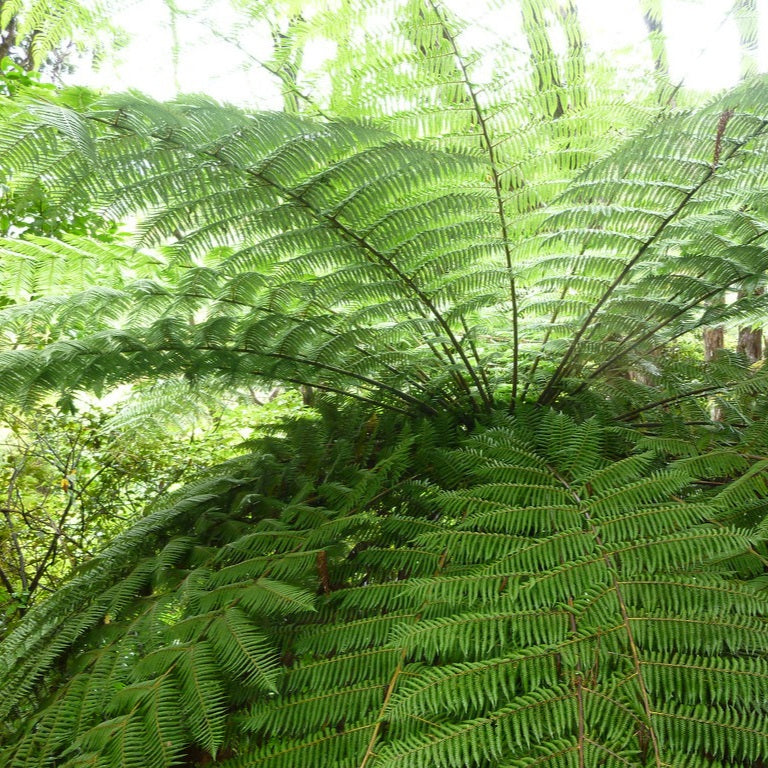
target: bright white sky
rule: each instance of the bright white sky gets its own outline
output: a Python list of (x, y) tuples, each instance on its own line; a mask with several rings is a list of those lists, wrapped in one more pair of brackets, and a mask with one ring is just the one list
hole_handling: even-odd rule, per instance
[[(114, 23), (129, 32), (132, 41), (118, 55), (119, 60), (88, 76), (81, 68), (71, 80), (111, 90), (138, 89), (160, 99), (172, 98), (176, 91), (206, 93), (220, 100), (258, 108), (280, 108), (280, 97), (271, 79), (253, 60), (270, 58), (271, 42), (265, 31), (251, 26), (241, 38), (245, 52), (217, 38), (202, 22), (183, 18), (178, 21), (177, 32), (180, 44), (176, 83), (172, 54), (173, 46), (169, 12), (164, 0), (128, 0), (114, 16)], [(734, 0), (664, 0), (664, 25), (667, 36), (672, 76), (694, 89), (716, 91), (736, 83), (739, 73), (738, 37), (735, 24), (728, 14)], [(593, 49), (613, 52), (626, 67), (648, 64), (649, 54), (637, 0), (578, 0), (581, 19)], [(177, 0), (177, 7), (189, 10), (209, 9), (201, 14), (215, 21), (216, 29), (225, 33), (238, 22), (228, 0)], [(760, 39), (763, 43), (759, 56), (761, 72), (768, 69), (768, 9), (764, 9), (761, 19)], [(496, 11), (495, 16), (484, 18), (487, 29), (503, 29), (503, 11)], [(460, 11), (482, 7), (476, 0), (453, 0), (452, 4)], [(496, 0), (490, 4), (498, 7), (504, 3)], [(304, 58), (311, 65), (310, 50)]]

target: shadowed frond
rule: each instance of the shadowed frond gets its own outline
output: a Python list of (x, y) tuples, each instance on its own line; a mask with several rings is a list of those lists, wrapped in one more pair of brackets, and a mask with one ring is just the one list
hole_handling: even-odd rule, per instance
[[(193, 491), (116, 543), (78, 577), (102, 585), (84, 611), (78, 579), (41, 607), (4, 643), (3, 711), (25, 711), (34, 682), (69, 646), (80, 649), (76, 664), (56, 672), (57, 690), (5, 757), (6, 765), (28, 768), (67, 755), (93, 755), (102, 765), (171, 765), (183, 755), (218, 755), (222, 766), (349, 764), (467, 766), (533, 764), (551, 744), (569, 744), (568, 752), (585, 761), (597, 754), (620, 754), (626, 765), (668, 765), (683, 751), (695, 765), (711, 765), (709, 756), (751, 765), (768, 757), (768, 745), (760, 721), (768, 678), (763, 667), (768, 603), (763, 592), (744, 582), (744, 568), (757, 575), (763, 566), (751, 531), (732, 527), (724, 494), (690, 495), (690, 478), (677, 468), (648, 473), (649, 453), (628, 457), (618, 468), (606, 455), (607, 434), (590, 422), (580, 425), (549, 412), (522, 428), (502, 421), (451, 448), (403, 443), (403, 460), (449, 462), (458, 467), (453, 489), (442, 489), (434, 476), (406, 477), (382, 463), (364, 471), (345, 467), (307, 475), (308, 455), (284, 456), (282, 467), (268, 456), (231, 469), (232, 478)], [(340, 483), (367, 487), (351, 510), (344, 512), (325, 488)], [(576, 466), (554, 434), (589, 446)], [(534, 469), (540, 490), (538, 515), (528, 503)], [(417, 480), (423, 484), (422, 501), (403, 506)], [(392, 519), (384, 511), (401, 508)]]

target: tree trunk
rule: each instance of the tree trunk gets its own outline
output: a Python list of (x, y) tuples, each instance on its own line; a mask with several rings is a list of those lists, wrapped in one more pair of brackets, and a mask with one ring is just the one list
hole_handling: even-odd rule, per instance
[(750, 363), (755, 363), (762, 358), (762, 328), (756, 328), (744, 327), (739, 330), (739, 336), (737, 350), (745, 355)]
[[(714, 360), (718, 353), (724, 346), (724, 330), (723, 326), (714, 326), (716, 327), (704, 328), (703, 332), (704, 352), (704, 361), (707, 362)], [(722, 407), (715, 403), (710, 407), (710, 415), (713, 422), (722, 422), (724, 419), (724, 413)]]
[(715, 359), (718, 353), (724, 346), (724, 331), (723, 326), (716, 326), (703, 329), (704, 357), (705, 362), (710, 362)]
[[(14, 15), (10, 20), (4, 30), (0, 30), (0, 60), (10, 55), (11, 50), (17, 43), (17, 19)], [(2, 2), (0, 2), (0, 11), (2, 11)]]
[[(752, 364), (762, 359), (763, 339), (763, 332), (762, 327), (752, 327), (747, 326), (740, 328), (739, 333), (737, 347), (738, 352), (745, 355), (751, 364)], [(762, 295), (764, 292), (764, 288), (757, 288), (752, 295)], [(738, 299), (745, 297), (748, 293), (741, 291), (738, 295)]]

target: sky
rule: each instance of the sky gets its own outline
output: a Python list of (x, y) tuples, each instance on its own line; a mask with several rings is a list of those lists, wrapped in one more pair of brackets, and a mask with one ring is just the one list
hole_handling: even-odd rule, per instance
[[(174, 33), (166, 0), (126, 0), (113, 16), (114, 23), (127, 31), (130, 41), (118, 54), (114, 61), (105, 63), (99, 72), (82, 65), (72, 80), (113, 91), (135, 88), (159, 99), (171, 99), (177, 91), (209, 94), (220, 100), (260, 109), (280, 108), (278, 88), (256, 61), (270, 57), (271, 42), (265, 30), (249, 24), (240, 35), (240, 49), (222, 39), (241, 21), (227, 0), (176, 0), (176, 6), (198, 18), (178, 17), (175, 32), (179, 43), (177, 59), (174, 63)], [(736, 83), (739, 76), (738, 35), (729, 11), (734, 0), (664, 0), (664, 18), (673, 81), (684, 80), (686, 85), (697, 90), (717, 91)], [(648, 55), (638, 0), (578, 0), (580, 17), (594, 51), (609, 52), (626, 67), (641, 66)], [(504, 30), (504, 2), (493, 0), (483, 4), (475, 0), (451, 0), (458, 12), (479, 9), (483, 29)], [(768, 8), (761, 16), (760, 40), (768, 41)], [(761, 71), (768, 71), (768, 45), (763, 45), (758, 55)], [(309, 63), (324, 55), (321, 45), (304, 58)]]

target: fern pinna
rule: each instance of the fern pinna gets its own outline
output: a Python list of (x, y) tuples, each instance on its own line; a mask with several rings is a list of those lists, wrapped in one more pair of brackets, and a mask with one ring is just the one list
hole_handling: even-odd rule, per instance
[[(747, 291), (728, 305), (711, 299), (761, 282), (765, 267), (768, 84), (756, 79), (696, 110), (665, 109), (602, 123), (574, 44), (566, 52), (571, 80), (555, 79), (533, 2), (522, 19), (537, 42), (529, 64), (535, 85), (489, 103), (461, 49), (460, 30), (439, 4), (414, 4), (390, 85), (407, 113), (381, 117), (391, 91), (373, 88), (356, 122), (279, 113), (247, 113), (197, 96), (162, 105), (136, 95), (97, 98), (65, 92), (44, 102), (15, 97), (1, 104), (1, 167), (15, 196), (41, 184), (50, 202), (87, 199), (108, 218), (135, 217), (135, 248), (78, 237), (3, 239), (0, 391), (28, 405), (43, 393), (97, 390), (140, 378), (235, 386), (263, 382), (312, 387), (320, 417), (298, 420), (142, 519), (24, 618), (0, 645), (2, 762), (10, 768), (295, 768), (470, 768), (573, 767), (760, 768), (768, 762), (765, 564), (766, 372), (730, 355), (706, 366), (677, 346), (702, 326), (761, 316), (767, 298)], [(429, 83), (424, 102), (402, 93), (408, 67), (421, 67)], [(336, 101), (351, 100), (361, 85), (352, 72)]]

